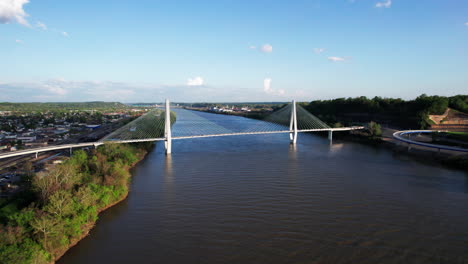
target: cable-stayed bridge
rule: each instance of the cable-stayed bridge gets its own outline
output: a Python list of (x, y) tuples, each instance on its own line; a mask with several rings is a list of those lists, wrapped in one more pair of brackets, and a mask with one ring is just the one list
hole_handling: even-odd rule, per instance
[(31, 154), (37, 154), (41, 152), (64, 149), (70, 149), (71, 154), (72, 148), (91, 147), (95, 147), (107, 143), (130, 143), (164, 141), (167, 155), (172, 152), (172, 140), (178, 140), (200, 138), (247, 135), (256, 135), (282, 133), (288, 133), (289, 135), (291, 144), (297, 144), (298, 133), (309, 132), (328, 131), (328, 137), (331, 141), (333, 131), (346, 131), (360, 129), (364, 127), (353, 127), (331, 128), (326, 124), (299, 105), (294, 101), (260, 120), (249, 119), (246, 123), (244, 118), (240, 123), (239, 119), (233, 118), (226, 122), (225, 116), (213, 114), (207, 115), (201, 112), (188, 110), (178, 111), (177, 117), (171, 110), (169, 100), (166, 100), (166, 104), (165, 109), (155, 109), (138, 118), (116, 130), (97, 142), (92, 142), (52, 146), (23, 150), (7, 153), (0, 154), (0, 159)]

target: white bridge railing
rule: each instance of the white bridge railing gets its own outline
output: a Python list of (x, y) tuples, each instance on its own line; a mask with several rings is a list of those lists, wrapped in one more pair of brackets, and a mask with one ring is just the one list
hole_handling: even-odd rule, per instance
[[(468, 149), (459, 147), (442, 145), (428, 143), (416, 141), (417, 140), (412, 140), (408, 137), (413, 134), (422, 134), (438, 132), (440, 131), (430, 130), (405, 130), (403, 131), (398, 131), (394, 133), (393, 132), (393, 137), (398, 140), (403, 142), (408, 143), (408, 149), (410, 149), (411, 144), (418, 146), (420, 146), (437, 149), (438, 150), (447, 150), (459, 152), (468, 152)], [(408, 136), (407, 138), (404, 136)]]

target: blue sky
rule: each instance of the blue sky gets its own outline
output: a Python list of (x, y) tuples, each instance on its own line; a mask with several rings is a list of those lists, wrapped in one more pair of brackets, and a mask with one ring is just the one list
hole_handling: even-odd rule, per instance
[(88, 0), (73, 1), (45, 0), (0, 0), (0, 101), (86, 101), (95, 100), (133, 102), (148, 102), (161, 101), (167, 97), (174, 101), (287, 101), (293, 99), (304, 101), (342, 97), (373, 96), (413, 98), (423, 93), (441, 95), (468, 94), (468, 1), (456, 0), (318, 0), (267, 1), (263, 0), (172, 1)]

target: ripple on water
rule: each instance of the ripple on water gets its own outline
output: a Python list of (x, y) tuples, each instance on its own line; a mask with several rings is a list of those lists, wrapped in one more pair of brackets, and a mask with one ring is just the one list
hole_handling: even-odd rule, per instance
[[(468, 209), (467, 178), (463, 173), (400, 159), (388, 151), (351, 143), (339, 142), (331, 147), (324, 138), (300, 133), (297, 148), (289, 147), (287, 135), (279, 135), (232, 137), (178, 141), (174, 141), (173, 154), (168, 159), (159, 145), (135, 170), (129, 200), (104, 213), (91, 235), (70, 251), (59, 263), (208, 263), (461, 263), (468, 261)], [(217, 123), (234, 117), (236, 126), (243, 125), (240, 117), (218, 116)]]

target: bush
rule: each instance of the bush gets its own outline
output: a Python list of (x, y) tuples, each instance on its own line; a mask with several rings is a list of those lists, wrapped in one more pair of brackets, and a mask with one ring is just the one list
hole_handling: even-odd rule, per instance
[(380, 124), (379, 124), (375, 122), (371, 121), (368, 125), (368, 130), (371, 137), (381, 137), (382, 133)]

